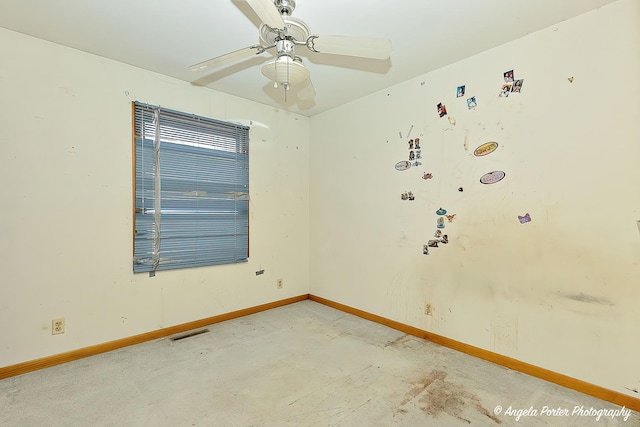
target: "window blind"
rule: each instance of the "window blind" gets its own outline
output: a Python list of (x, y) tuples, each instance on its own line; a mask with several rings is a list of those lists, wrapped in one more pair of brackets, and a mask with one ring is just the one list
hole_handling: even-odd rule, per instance
[(249, 127), (134, 102), (135, 149), (135, 197), (134, 272), (141, 272), (244, 262), (248, 257), (248, 214), (249, 192), (248, 171), (249, 149)]

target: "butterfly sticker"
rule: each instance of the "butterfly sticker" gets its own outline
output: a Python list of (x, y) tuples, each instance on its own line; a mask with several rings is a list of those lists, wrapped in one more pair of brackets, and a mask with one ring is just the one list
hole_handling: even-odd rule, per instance
[(523, 216), (518, 216), (519, 222), (522, 224), (527, 223), (531, 221), (531, 218), (529, 213), (527, 213)]
[(449, 215), (445, 215), (445, 216), (450, 223), (453, 222), (454, 217), (455, 219), (456, 214), (453, 214)]

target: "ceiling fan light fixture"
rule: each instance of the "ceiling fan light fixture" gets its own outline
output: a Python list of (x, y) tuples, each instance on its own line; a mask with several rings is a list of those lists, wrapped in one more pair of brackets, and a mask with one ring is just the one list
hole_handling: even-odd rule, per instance
[(286, 88), (292, 85), (297, 85), (309, 79), (310, 73), (308, 69), (298, 60), (293, 59), (287, 55), (283, 55), (269, 62), (262, 67), (262, 74), (264, 75), (272, 81)]

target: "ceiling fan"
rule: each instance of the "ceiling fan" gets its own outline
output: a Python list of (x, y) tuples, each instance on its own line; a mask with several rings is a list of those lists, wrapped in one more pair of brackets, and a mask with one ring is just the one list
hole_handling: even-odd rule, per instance
[(316, 53), (342, 55), (383, 60), (389, 58), (391, 51), (391, 41), (387, 39), (354, 37), (327, 35), (313, 35), (309, 27), (301, 20), (291, 17), (296, 5), (295, 0), (244, 0), (257, 15), (261, 22), (259, 29), (260, 44), (251, 46), (225, 54), (191, 66), (189, 70), (200, 71), (220, 67), (249, 58), (254, 55), (259, 55), (271, 49), (275, 49), (275, 58), (262, 67), (262, 73), (273, 82), (275, 88), (282, 87), (286, 93), (293, 86), (299, 86), (298, 99), (312, 98), (315, 94), (310, 78), (310, 73), (294, 50), (299, 46), (305, 46), (308, 51)]

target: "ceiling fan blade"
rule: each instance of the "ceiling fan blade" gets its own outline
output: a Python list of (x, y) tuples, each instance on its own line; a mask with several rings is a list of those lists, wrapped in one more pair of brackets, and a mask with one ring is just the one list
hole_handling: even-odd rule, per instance
[(297, 96), (299, 100), (308, 100), (314, 98), (316, 94), (315, 90), (312, 83), (310, 79), (307, 79), (305, 82), (301, 83), (299, 90), (298, 88)]
[(377, 59), (386, 59), (390, 56), (392, 49), (391, 41), (387, 39), (339, 36), (323, 35), (321, 36), (312, 36), (307, 43), (307, 47), (314, 52)]
[(285, 25), (284, 21), (278, 10), (272, 0), (244, 0), (254, 11), (263, 23), (274, 29), (283, 29)]
[(191, 66), (189, 67), (191, 71), (198, 71), (210, 68), (218, 67), (226, 64), (239, 61), (245, 59), (261, 52), (260, 50), (256, 50), (256, 46), (252, 46), (231, 52), (208, 60)]

